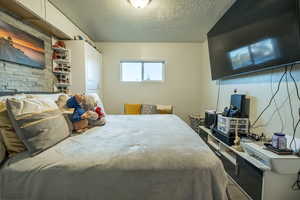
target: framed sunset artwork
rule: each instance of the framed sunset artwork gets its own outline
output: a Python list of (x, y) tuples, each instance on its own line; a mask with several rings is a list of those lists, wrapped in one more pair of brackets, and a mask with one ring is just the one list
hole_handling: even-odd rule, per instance
[(44, 41), (34, 36), (16, 28), (0, 20), (0, 60), (15, 63), (22, 65), (41, 69), (45, 68), (45, 56)]

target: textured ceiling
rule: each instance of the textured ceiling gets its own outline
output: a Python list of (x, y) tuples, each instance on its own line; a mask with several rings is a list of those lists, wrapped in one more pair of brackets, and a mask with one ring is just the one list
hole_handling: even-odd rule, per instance
[(145, 9), (138, 9), (134, 8), (125, 0), (49, 0), (59, 9), (76, 24), (96, 42), (173, 42), (200, 42), (206, 39), (206, 34), (210, 29), (232, 4), (236, 0), (153, 0)]

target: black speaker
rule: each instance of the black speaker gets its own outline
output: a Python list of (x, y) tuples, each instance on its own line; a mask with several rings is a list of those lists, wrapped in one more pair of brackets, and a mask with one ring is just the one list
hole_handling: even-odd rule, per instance
[(211, 126), (215, 125), (215, 124), (217, 121), (217, 116), (216, 111), (206, 111), (205, 114), (205, 119), (204, 123), (206, 128), (211, 128)]
[(231, 94), (231, 106), (236, 108), (240, 113), (240, 117), (248, 117), (249, 115), (249, 102), (246, 98), (246, 95), (237, 94), (233, 94), (232, 96)]

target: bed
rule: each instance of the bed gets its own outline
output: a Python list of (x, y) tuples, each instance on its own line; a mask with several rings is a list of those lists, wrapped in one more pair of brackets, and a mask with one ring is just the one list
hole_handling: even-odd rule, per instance
[(29, 156), (26, 152), (18, 154), (5, 162), (0, 169), (0, 200), (7, 200), (97, 200), (227, 200), (226, 192), (227, 182), (226, 174), (220, 161), (194, 131), (184, 122), (174, 115), (107, 115), (107, 125), (90, 129), (84, 134), (70, 137), (51, 148), (33, 157)]

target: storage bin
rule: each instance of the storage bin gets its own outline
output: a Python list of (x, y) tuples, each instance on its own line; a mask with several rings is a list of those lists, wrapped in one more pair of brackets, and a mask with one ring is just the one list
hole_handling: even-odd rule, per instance
[(236, 129), (236, 127), (239, 134), (247, 134), (249, 130), (249, 119), (247, 118), (237, 118), (225, 117), (221, 115), (218, 115), (218, 122), (217, 129), (222, 132), (228, 135), (231, 134), (235, 134)]
[(200, 114), (191, 114), (190, 116), (189, 114), (190, 125), (193, 130), (198, 133), (200, 132), (199, 126), (204, 125), (204, 118), (202, 118)]

